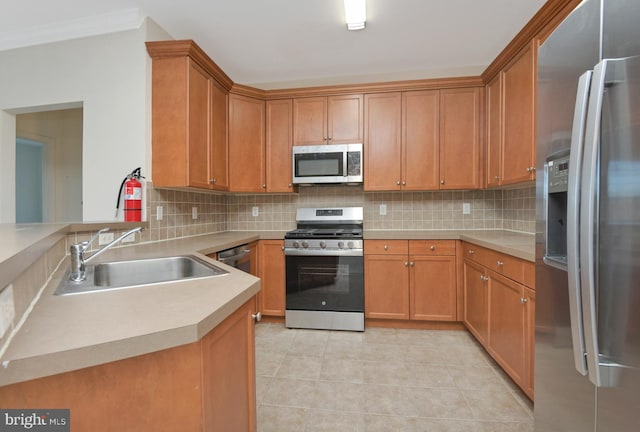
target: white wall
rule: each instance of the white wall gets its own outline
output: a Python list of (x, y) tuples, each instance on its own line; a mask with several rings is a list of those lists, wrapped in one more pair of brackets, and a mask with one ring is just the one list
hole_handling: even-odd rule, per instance
[(84, 109), (83, 128), (83, 221), (114, 220), (115, 202), (119, 186), (124, 176), (139, 166), (143, 167), (143, 174), (149, 177), (151, 165), (150, 61), (144, 44), (145, 40), (168, 39), (169, 35), (149, 19), (139, 29), (0, 52), (0, 118), (0, 162), (3, 166), (0, 172), (0, 222), (13, 222), (16, 209), (10, 204), (14, 199), (15, 171), (4, 168), (15, 156), (10, 148), (15, 147), (15, 119), (11, 114), (35, 111), (42, 107), (81, 103)]

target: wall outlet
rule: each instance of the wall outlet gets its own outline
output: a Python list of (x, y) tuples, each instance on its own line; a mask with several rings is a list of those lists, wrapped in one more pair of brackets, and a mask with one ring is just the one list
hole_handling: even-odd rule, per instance
[(163, 218), (163, 207), (161, 206), (157, 206), (156, 209), (156, 219), (158, 220), (162, 220)]
[(255, 217), (259, 216), (259, 207), (255, 206), (253, 207), (252, 208), (252, 216)]
[(13, 321), (15, 317), (15, 310), (13, 292), (13, 288), (11, 284), (6, 287), (0, 293), (0, 338), (3, 337), (6, 332), (12, 325)]
[(134, 242), (135, 240), (135, 234), (137, 233), (131, 233), (122, 240), (122, 243), (127, 243)]
[(192, 207), (192, 219), (194, 219), (194, 220), (198, 218), (198, 208), (196, 207)]
[(463, 203), (463, 213), (464, 215), (468, 215), (471, 214), (471, 210), (470, 203)]
[(101, 233), (99, 236), (98, 241), (98, 245), (105, 245), (111, 243), (114, 239), (114, 233), (110, 232), (105, 232), (107, 233)]
[(382, 215), (387, 215), (387, 205), (385, 204), (380, 204), (379, 209), (379, 214)]

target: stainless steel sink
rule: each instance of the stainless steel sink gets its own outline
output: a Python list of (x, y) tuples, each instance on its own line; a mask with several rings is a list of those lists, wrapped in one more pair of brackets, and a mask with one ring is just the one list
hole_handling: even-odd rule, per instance
[(86, 280), (77, 282), (70, 280), (68, 271), (64, 276), (54, 295), (66, 295), (90, 292), (137, 287), (146, 285), (225, 275), (227, 271), (194, 256), (186, 255), (159, 258), (101, 263), (93, 265), (87, 265), (86, 272)]

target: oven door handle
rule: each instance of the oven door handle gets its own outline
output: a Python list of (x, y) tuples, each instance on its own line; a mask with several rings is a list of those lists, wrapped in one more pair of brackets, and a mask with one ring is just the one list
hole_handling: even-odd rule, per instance
[(304, 249), (293, 249), (285, 248), (284, 252), (285, 256), (307, 256), (311, 257), (318, 256), (363, 256), (363, 250), (315, 250), (311, 251)]

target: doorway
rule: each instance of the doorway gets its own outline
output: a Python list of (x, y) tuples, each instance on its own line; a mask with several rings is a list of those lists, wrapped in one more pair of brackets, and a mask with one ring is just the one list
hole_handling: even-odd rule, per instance
[(44, 222), (44, 216), (43, 212), (44, 204), (44, 184), (43, 180), (45, 163), (45, 151), (43, 143), (22, 138), (16, 138), (16, 189), (15, 193), (16, 199), (16, 223), (39, 223)]

